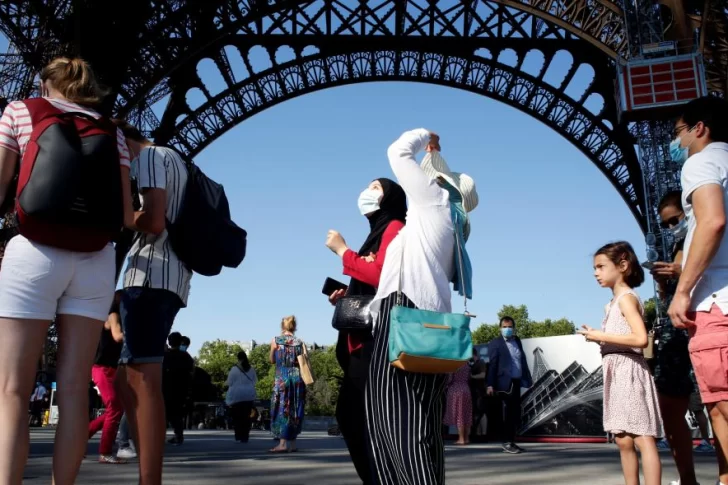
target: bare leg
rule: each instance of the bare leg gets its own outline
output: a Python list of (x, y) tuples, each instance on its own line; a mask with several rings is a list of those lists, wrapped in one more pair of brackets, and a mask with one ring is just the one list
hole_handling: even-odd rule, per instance
[(117, 386), (120, 392), (139, 459), (140, 478), (139, 485), (162, 485), (162, 466), (166, 428), (166, 421), (162, 389), (162, 363), (149, 363), (147, 364), (132, 364), (121, 366), (117, 375)]
[(675, 397), (659, 394), (659, 404), (663, 419), (663, 424), (666, 437), (671, 448), (671, 452), (678, 471), (681, 485), (697, 485), (697, 480), (695, 474), (691, 432), (685, 417), (689, 404), (689, 397)]
[(719, 475), (720, 482), (725, 484), (728, 483), (728, 419), (725, 417), (728, 416), (728, 402), (719, 402), (707, 405), (711, 419), (715, 439), (716, 453), (718, 461)]
[(632, 436), (625, 434), (620, 434), (615, 436), (615, 441), (619, 448), (622, 467), (625, 480), (625, 485), (639, 485), (639, 463)]
[(661, 481), (661, 464), (655, 438), (650, 436), (640, 436), (635, 438), (635, 441), (638, 445), (640, 449), (640, 453), (642, 460), (642, 464), (643, 474), (645, 478), (645, 485), (660, 485)]
[(0, 318), (0, 485), (21, 485), (24, 468), (27, 460), (29, 447), (28, 408), (29, 398), (33, 390), (34, 378), (50, 321), (12, 319)]
[(458, 438), (459, 438), (456, 444), (466, 444), (467, 440), (467, 429), (463, 426), (459, 426), (458, 429)]
[(285, 439), (281, 438), (278, 445), (271, 449), (271, 451), (287, 450), (288, 446), (288, 441)]
[(53, 485), (74, 485), (87, 446), (89, 418), (88, 413), (88, 389), (91, 378), (91, 369), (103, 326), (103, 321), (74, 315), (58, 315), (57, 320), (59, 332), (59, 348), (57, 381), (62, 392), (58, 392), (59, 422), (56, 432), (53, 463)]

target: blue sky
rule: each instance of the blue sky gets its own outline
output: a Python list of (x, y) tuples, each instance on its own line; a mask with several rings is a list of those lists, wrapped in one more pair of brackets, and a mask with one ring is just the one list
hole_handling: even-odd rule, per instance
[[(330, 326), (332, 308), (320, 291), (327, 275), (343, 281), (340, 259), (323, 246), (328, 229), (339, 229), (352, 248), (358, 248), (368, 233), (368, 222), (357, 212), (357, 195), (374, 178), (391, 176), (385, 149), (404, 131), (422, 126), (441, 134), (442, 154), (454, 170), (468, 173), (476, 180), (481, 205), (472, 213), (472, 232), (468, 246), (474, 269), (474, 299), (468, 308), (478, 315), (477, 322), (495, 322), (497, 311), (505, 304), (526, 304), (533, 319), (566, 317), (578, 324), (599, 325), (609, 293), (595, 283), (591, 268), (593, 251), (606, 242), (621, 239), (631, 242), (642, 260), (645, 250), (642, 233), (624, 202), (600, 171), (575, 147), (535, 119), (503, 104), (475, 94), (442, 87), (410, 83), (371, 83), (325, 90), (280, 104), (235, 127), (196, 157), (206, 174), (225, 185), (234, 218), (249, 234), (248, 255), (240, 267), (211, 278), (194, 276), (188, 307), (180, 312), (174, 328), (191, 337), (193, 353), (206, 340), (218, 339), (269, 341), (278, 331), (282, 316), (296, 314), (301, 338), (323, 344), (334, 343), (336, 335)], [(651, 279), (638, 290), (644, 299), (653, 295)], [(463, 309), (459, 300), (454, 299), (454, 312)]]
[[(342, 279), (340, 260), (324, 246), (327, 229), (338, 229), (355, 249), (366, 237), (368, 224), (358, 212), (356, 202), (359, 192), (374, 178), (392, 175), (386, 157), (387, 146), (406, 130), (423, 126), (441, 134), (443, 155), (454, 170), (466, 172), (476, 179), (481, 204), (471, 215), (473, 228), (468, 247), (474, 266), (474, 301), (469, 305), (480, 321), (493, 322), (502, 304), (526, 304), (534, 319), (567, 317), (577, 323), (599, 324), (609, 292), (598, 287), (592, 275), (592, 254), (601, 244), (622, 238), (633, 243), (641, 259), (645, 250), (640, 229), (619, 195), (597, 168), (578, 150), (546, 126), (513, 108), (477, 95), (443, 87), (405, 83), (373, 83), (327, 90), (297, 98), (272, 108), (237, 126), (199, 155), (197, 161), (209, 175), (225, 184), (235, 220), (249, 232), (248, 256), (240, 267), (213, 278), (193, 277), (189, 308), (180, 312), (175, 326), (192, 338), (194, 350), (204, 340), (216, 338), (270, 340), (277, 332), (281, 316), (296, 314), (302, 338), (323, 343), (333, 343), (336, 334), (330, 327), (332, 308), (319, 290), (327, 276)], [(653, 293), (650, 280), (639, 291), (647, 298)], [(454, 299), (455, 312), (463, 305)]]

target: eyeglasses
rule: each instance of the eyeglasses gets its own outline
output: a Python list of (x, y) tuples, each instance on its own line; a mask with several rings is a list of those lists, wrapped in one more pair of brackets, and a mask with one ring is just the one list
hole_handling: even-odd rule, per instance
[(673, 138), (676, 138), (684, 129), (689, 128), (689, 125), (685, 124), (684, 125), (676, 126), (678, 127), (674, 128), (672, 134), (673, 134)]

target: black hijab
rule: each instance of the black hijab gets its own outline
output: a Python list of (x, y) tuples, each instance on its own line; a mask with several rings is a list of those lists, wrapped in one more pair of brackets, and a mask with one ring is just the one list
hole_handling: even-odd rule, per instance
[[(399, 184), (387, 178), (378, 178), (377, 181), (382, 185), (383, 191), (383, 196), (379, 204), (380, 208), (376, 211), (368, 216), (370, 227), (370, 233), (358, 252), (358, 256), (366, 256), (379, 250), (383, 234), (390, 223), (395, 220), (405, 223), (407, 209), (405, 192)], [(376, 289), (372, 286), (352, 278), (349, 286), (348, 295), (375, 295)]]

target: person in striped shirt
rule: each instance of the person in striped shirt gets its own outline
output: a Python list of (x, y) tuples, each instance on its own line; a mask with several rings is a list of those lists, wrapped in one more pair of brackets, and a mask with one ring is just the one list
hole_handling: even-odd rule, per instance
[[(56, 485), (70, 485), (74, 483), (86, 449), (88, 418), (88, 382), (100, 335), (111, 305), (115, 288), (115, 255), (112, 243), (97, 252), (75, 252), (36, 243), (21, 235), (17, 235), (8, 242), (0, 271), (0, 386), (4, 390), (0, 395), (0, 484), (21, 485), (29, 444), (27, 400), (33, 389), (34, 376), (50, 323), (55, 317), (59, 330), (58, 400), (60, 419), (56, 439), (60, 446), (55, 447), (53, 461), (53, 480)], [(92, 108), (100, 104), (104, 94), (97, 84), (90, 66), (81, 59), (57, 58), (41, 71), (41, 93), (46, 100), (63, 112), (79, 112), (98, 119), (102, 116)], [(33, 128), (28, 108), (23, 101), (14, 101), (7, 106), (0, 120), (0, 205), (8, 201), (11, 182), (28, 144)], [(130, 159), (123, 135), (117, 129), (117, 142), (124, 203), (124, 224), (130, 224), (133, 216), (130, 179)]]
[[(177, 152), (172, 149), (155, 145), (140, 133), (138, 129), (121, 120), (114, 120), (126, 137), (128, 147), (134, 161), (133, 173), (140, 195), (141, 209), (134, 214), (135, 235), (128, 255), (126, 271), (123, 278), (124, 292), (122, 296), (120, 310), (125, 339), (121, 354), (117, 380), (139, 456), (141, 485), (161, 485), (165, 431), (165, 412), (162, 388), (162, 365), (165, 353), (165, 345), (178, 311), (186, 305), (190, 287), (191, 272), (177, 256), (171, 245), (166, 228), (167, 221), (174, 223), (180, 214), (188, 175), (185, 163)], [(176, 439), (170, 444), (181, 444)]]

